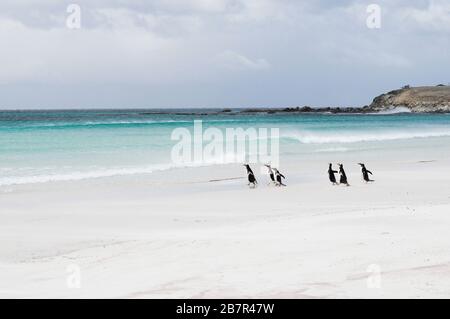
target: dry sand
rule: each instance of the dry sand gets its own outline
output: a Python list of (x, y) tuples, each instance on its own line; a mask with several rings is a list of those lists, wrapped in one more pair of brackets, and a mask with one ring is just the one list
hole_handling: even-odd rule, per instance
[[(267, 185), (267, 177), (255, 167), (261, 185), (253, 190), (246, 187), (244, 167), (233, 165), (183, 169), (146, 175), (4, 187), (0, 189), (0, 297), (114, 298), (349, 298), (450, 297), (450, 189), (449, 152), (417, 153), (394, 160), (373, 154), (367, 167), (374, 172), (376, 181), (369, 184), (362, 183), (357, 163), (361, 158), (360, 154), (328, 154), (322, 158), (301, 159), (293, 157), (283, 163), (282, 172), (286, 174), (288, 187), (280, 188)], [(331, 155), (345, 162), (351, 186), (332, 186), (327, 182), (327, 158)]]

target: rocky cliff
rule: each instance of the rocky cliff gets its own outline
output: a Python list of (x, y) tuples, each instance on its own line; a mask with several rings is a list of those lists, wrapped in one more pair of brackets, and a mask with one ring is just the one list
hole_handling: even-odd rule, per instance
[(425, 112), (435, 113), (444, 112), (450, 112), (450, 86), (439, 85), (434, 87), (406, 87), (383, 94), (375, 98), (369, 108), (374, 111), (384, 111), (399, 107), (405, 107), (414, 112), (418, 113)]

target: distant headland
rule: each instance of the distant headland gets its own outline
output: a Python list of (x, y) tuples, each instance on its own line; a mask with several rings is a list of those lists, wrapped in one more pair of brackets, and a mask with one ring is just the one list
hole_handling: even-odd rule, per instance
[(406, 86), (401, 89), (392, 91), (381, 95), (375, 98), (370, 106), (371, 109), (375, 111), (383, 111), (399, 107), (404, 107), (415, 113), (445, 113), (450, 112), (450, 86), (441, 84), (440, 85), (434, 86), (414, 87)]
[[(436, 86), (411, 87), (408, 85), (400, 89), (391, 91), (380, 95), (374, 98), (372, 103), (363, 107), (324, 107), (318, 108), (309, 106), (280, 108), (265, 108), (243, 109), (239, 113), (266, 113), (270, 114), (283, 113), (375, 113), (395, 110), (398, 109), (414, 113), (450, 113), (450, 86), (441, 84)], [(221, 112), (231, 112), (231, 110), (226, 109)]]
[(450, 85), (439, 84), (435, 86), (411, 87), (407, 85), (399, 89), (382, 94), (374, 98), (372, 104), (361, 107), (337, 107), (333, 106), (327, 107), (299, 106), (280, 108), (266, 108), (262, 107), (252, 108), (240, 108), (208, 109), (210, 110), (200, 109), (186, 111), (180, 110), (169, 112), (165, 110), (145, 111), (143, 115), (159, 114), (192, 115), (218, 115), (257, 114), (285, 114), (289, 113), (296, 114), (311, 114), (320, 113), (343, 114), (393, 113), (409, 112), (412, 113), (450, 113)]

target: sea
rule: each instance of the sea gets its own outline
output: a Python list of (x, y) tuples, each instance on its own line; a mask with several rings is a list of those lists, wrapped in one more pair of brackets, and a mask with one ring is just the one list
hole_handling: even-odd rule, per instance
[[(40, 110), (0, 111), (0, 186), (67, 181), (127, 175), (150, 174), (156, 171), (176, 169), (180, 167), (180, 163), (174, 163), (172, 153), (177, 141), (172, 138), (175, 129), (184, 129), (194, 133), (194, 121), (201, 121), (203, 129), (213, 128), (223, 132), (231, 128), (265, 128), (278, 130), (277, 141), (281, 158), (292, 156), (310, 158), (316, 156), (321, 158), (343, 153), (371, 152), (380, 156), (399, 149), (414, 149), (426, 155), (427, 149), (443, 147), (448, 149), (450, 145), (450, 116), (446, 114), (416, 114), (400, 112), (392, 112), (377, 114), (346, 114), (248, 113), (238, 109), (224, 111), (215, 109), (120, 109), (106, 110)], [(192, 163), (192, 165), (221, 165), (215, 162)], [(262, 139), (271, 139), (272, 137), (257, 136)]]

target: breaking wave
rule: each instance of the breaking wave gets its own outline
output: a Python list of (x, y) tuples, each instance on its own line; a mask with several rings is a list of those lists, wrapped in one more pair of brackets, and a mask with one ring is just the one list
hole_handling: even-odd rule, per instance
[(381, 111), (377, 113), (372, 113), (370, 114), (377, 115), (384, 115), (397, 114), (408, 113), (412, 113), (410, 109), (406, 107), (397, 107), (383, 111)]
[(283, 134), (282, 137), (285, 138), (292, 139), (304, 144), (321, 144), (344, 143), (373, 142), (387, 141), (409, 139), (439, 137), (450, 137), (450, 130), (433, 131), (407, 131), (379, 132), (374, 131), (370, 132), (332, 132), (326, 133), (304, 132), (300, 132)]

